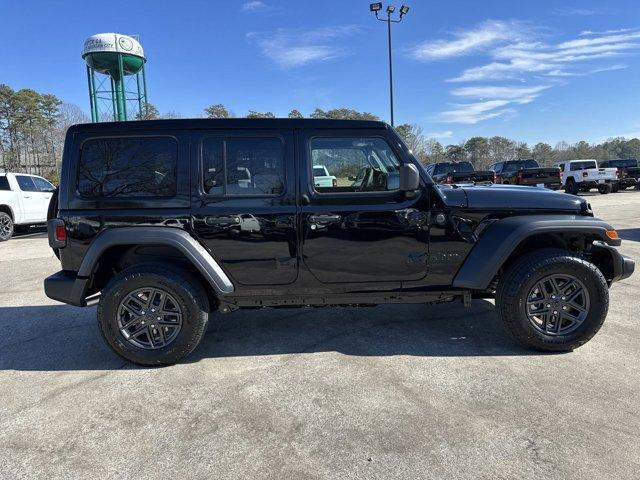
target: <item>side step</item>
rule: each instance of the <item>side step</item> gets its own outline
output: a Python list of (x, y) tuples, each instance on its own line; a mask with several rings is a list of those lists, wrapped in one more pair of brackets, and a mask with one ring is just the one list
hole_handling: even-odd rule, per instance
[(450, 290), (448, 291), (413, 292), (391, 292), (387, 293), (381, 292), (340, 294), (330, 295), (297, 295), (275, 296), (226, 296), (220, 301), (219, 311), (227, 312), (242, 308), (287, 307), (322, 306), (370, 306), (382, 304), (416, 304), (450, 302), (457, 300), (462, 301), (466, 307), (470, 306), (471, 298), (471, 292), (467, 290)]

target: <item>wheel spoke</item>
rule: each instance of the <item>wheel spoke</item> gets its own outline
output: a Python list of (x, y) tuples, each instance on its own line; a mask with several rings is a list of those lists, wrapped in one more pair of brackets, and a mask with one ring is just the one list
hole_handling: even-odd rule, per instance
[(574, 331), (585, 319), (589, 311), (589, 294), (582, 282), (571, 274), (553, 274), (539, 280), (529, 291), (525, 306), (525, 310), (531, 324), (535, 329), (548, 335), (562, 335)]
[(157, 349), (166, 346), (176, 338), (182, 327), (183, 314), (180, 306), (172, 295), (163, 290), (153, 287), (146, 287), (133, 291), (126, 296), (121, 303), (118, 310), (118, 322), (119, 328), (124, 338), (137, 347), (145, 349)]

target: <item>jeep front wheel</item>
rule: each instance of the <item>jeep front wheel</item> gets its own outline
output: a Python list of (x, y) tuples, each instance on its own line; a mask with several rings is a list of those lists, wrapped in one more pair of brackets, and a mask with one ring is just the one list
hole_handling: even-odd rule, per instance
[(9, 240), (12, 236), (14, 232), (14, 226), (13, 222), (11, 218), (8, 214), (4, 212), (0, 212), (0, 242)]
[(197, 279), (181, 270), (159, 265), (140, 265), (124, 270), (111, 280), (101, 295), (97, 313), (99, 328), (106, 342), (113, 351), (130, 362), (146, 366), (174, 364), (190, 353), (198, 346), (205, 332), (208, 318), (209, 306), (206, 294)]
[(520, 344), (539, 350), (560, 352), (573, 350), (590, 340), (598, 331), (606, 318), (609, 297), (606, 280), (596, 266), (568, 251), (552, 249), (545, 249), (530, 253), (515, 263), (505, 273), (499, 283), (496, 295), (496, 307), (508, 333)]

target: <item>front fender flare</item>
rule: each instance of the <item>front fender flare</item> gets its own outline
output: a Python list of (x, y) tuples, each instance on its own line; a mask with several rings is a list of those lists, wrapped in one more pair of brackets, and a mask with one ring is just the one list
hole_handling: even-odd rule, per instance
[(610, 224), (596, 218), (570, 215), (531, 215), (527, 216), (515, 216), (497, 220), (484, 231), (466, 258), (453, 280), (453, 286), (459, 288), (481, 290), (487, 289), (498, 271), (511, 254), (522, 241), (531, 236), (546, 233), (567, 233), (590, 234), (609, 245), (616, 246), (620, 245), (621, 241), (610, 239), (606, 234), (606, 230), (613, 230)]
[(164, 245), (174, 247), (183, 254), (217, 292), (222, 295), (232, 293), (234, 289), (233, 283), (207, 250), (187, 232), (180, 229), (168, 227), (125, 227), (105, 230), (97, 236), (86, 253), (76, 275), (80, 278), (90, 278), (99, 259), (108, 248), (119, 245)]

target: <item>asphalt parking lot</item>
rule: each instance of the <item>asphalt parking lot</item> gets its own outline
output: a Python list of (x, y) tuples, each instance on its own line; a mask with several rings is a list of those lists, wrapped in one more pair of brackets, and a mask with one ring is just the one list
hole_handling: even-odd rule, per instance
[[(200, 348), (185, 363), (162, 369), (142, 369), (124, 362), (106, 349), (97, 331), (94, 308), (82, 309), (59, 304), (44, 297), (41, 279), (60, 268), (42, 232), (16, 237), (0, 247), (0, 478), (239, 478), (309, 479), (314, 478), (366, 479), (471, 478), (637, 478), (640, 467), (640, 273), (612, 287), (609, 316), (602, 330), (590, 343), (570, 354), (544, 355), (517, 347), (503, 332), (489, 301), (474, 301), (471, 310), (456, 304), (329, 309), (265, 310), (212, 315), (208, 334)], [(627, 191), (609, 195), (587, 194), (596, 215), (614, 224), (623, 239), (622, 252), (640, 261), (640, 191)]]

